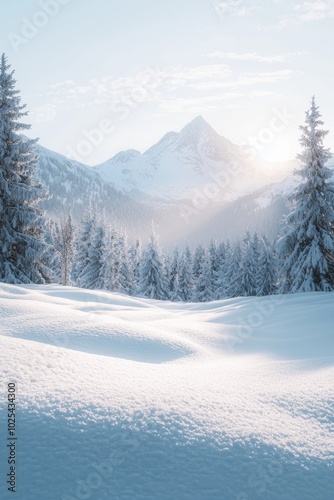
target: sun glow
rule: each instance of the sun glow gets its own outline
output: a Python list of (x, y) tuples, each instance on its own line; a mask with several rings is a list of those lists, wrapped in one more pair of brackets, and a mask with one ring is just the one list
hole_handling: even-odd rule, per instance
[(276, 138), (269, 144), (259, 146), (258, 152), (259, 156), (266, 160), (277, 162), (284, 162), (294, 160), (296, 156), (298, 148), (298, 138), (296, 141), (292, 136), (288, 136)]

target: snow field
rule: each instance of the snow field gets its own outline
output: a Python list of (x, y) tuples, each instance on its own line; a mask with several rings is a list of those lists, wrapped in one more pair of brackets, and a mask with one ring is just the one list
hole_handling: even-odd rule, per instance
[[(334, 413), (333, 390), (334, 376), (333, 293), (316, 293), (254, 298), (238, 298), (200, 304), (182, 304), (127, 297), (122, 295), (57, 286), (17, 286), (0, 284), (1, 404), (1, 435), (5, 429), (5, 391), (7, 382), (16, 381), (18, 389), (18, 491), (15, 497), (20, 500), (127, 499), (222, 499), (231, 500), (265, 499), (304, 500), (311, 499), (330, 500), (334, 485), (333, 470), (334, 460), (333, 431)], [(1, 498), (11, 498), (5, 484), (5, 474), (0, 473)], [(0, 452), (1, 464), (7, 464), (3, 445)]]

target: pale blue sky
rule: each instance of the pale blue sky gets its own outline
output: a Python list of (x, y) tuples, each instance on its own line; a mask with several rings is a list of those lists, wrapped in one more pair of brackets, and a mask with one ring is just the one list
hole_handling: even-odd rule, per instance
[[(304, 121), (304, 112), (313, 93), (317, 96), (326, 127), (331, 131), (326, 144), (334, 148), (334, 84), (333, 54), (334, 0), (323, 1), (259, 0), (167, 0), (121, 0), (0, 0), (1, 11), (0, 26), (1, 40), (0, 51), (5, 52), (16, 74), (17, 85), (30, 112), (28, 121), (33, 125), (30, 135), (39, 137), (42, 145), (67, 155), (73, 152), (84, 162), (92, 165), (104, 161), (122, 149), (133, 148), (144, 151), (169, 130), (177, 130), (200, 113), (221, 134), (238, 144), (254, 142), (264, 157), (281, 159), (292, 158), (298, 150), (298, 125)], [(91, 134), (98, 127), (99, 133)]]

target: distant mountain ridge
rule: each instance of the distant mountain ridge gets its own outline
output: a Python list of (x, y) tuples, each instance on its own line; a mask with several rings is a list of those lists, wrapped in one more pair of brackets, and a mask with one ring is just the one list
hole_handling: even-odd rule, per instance
[(160, 219), (153, 209), (146, 205), (141, 204), (117, 190), (111, 185), (103, 181), (98, 172), (90, 167), (73, 160), (69, 159), (62, 155), (49, 150), (37, 144), (36, 146), (39, 157), (37, 168), (37, 175), (43, 185), (47, 187), (49, 192), (49, 199), (42, 202), (42, 206), (51, 217), (57, 218), (71, 214), (76, 222), (79, 222), (90, 203), (95, 207), (100, 216), (105, 216), (107, 221), (112, 221), (128, 230), (130, 234), (136, 234), (136, 231), (143, 231), (153, 218)]
[(161, 140), (142, 154), (138, 151), (132, 149), (121, 152), (95, 168), (104, 180), (123, 192), (140, 199), (147, 197), (156, 198), (167, 201), (174, 201), (184, 199), (191, 199), (194, 195), (194, 190), (200, 189), (217, 180), (229, 178), (226, 188), (220, 194), (221, 199), (231, 199), (258, 189), (276, 178), (270, 175), (270, 169), (267, 169), (267, 175), (257, 175), (257, 165), (247, 160), (244, 147), (235, 145), (229, 140), (220, 135), (206, 122), (202, 116), (198, 116), (182, 128), (180, 132), (169, 132), (163, 136)]

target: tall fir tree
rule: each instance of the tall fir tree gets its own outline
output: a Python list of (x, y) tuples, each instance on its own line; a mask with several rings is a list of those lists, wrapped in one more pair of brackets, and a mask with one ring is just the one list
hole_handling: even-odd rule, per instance
[(72, 284), (72, 273), (75, 250), (75, 228), (72, 222), (71, 214), (67, 219), (62, 219), (59, 224), (56, 224), (54, 239), (55, 250), (58, 255), (58, 261), (60, 265), (61, 285), (68, 286)]
[(204, 251), (200, 264), (198, 277), (195, 283), (194, 294), (194, 298), (196, 301), (203, 302), (213, 300), (214, 296), (213, 292), (212, 279), (211, 264), (211, 260), (209, 251)]
[(133, 264), (130, 260), (131, 256), (127, 242), (127, 236), (125, 232), (121, 232), (119, 240), (120, 264), (119, 268), (118, 285), (118, 291), (125, 294), (132, 295), (134, 291), (135, 287), (135, 278), (134, 273)]
[(96, 225), (91, 245), (90, 244), (88, 255), (88, 260), (85, 270), (84, 268), (85, 282), (85, 287), (91, 289), (106, 289), (107, 265), (106, 259), (107, 257), (107, 231), (104, 219), (103, 219), (96, 224)]
[(15, 89), (16, 81), (3, 53), (0, 64), (0, 281), (11, 283), (47, 283), (51, 281), (52, 274), (47, 264), (47, 257), (48, 249), (45, 240), (45, 222), (42, 211), (38, 207), (38, 203), (46, 198), (46, 191), (35, 179), (36, 166), (38, 159), (35, 149), (35, 140), (29, 140), (21, 136), (19, 132), (30, 128), (28, 124), (20, 123), (20, 119), (27, 115), (21, 102), (19, 91)]
[(106, 284), (108, 290), (113, 291), (119, 291), (119, 277), (121, 262), (120, 233), (113, 222), (109, 230), (108, 247), (107, 263)]
[[(173, 254), (170, 264), (168, 280), (168, 287), (170, 295), (173, 296), (173, 295), (176, 290), (176, 297), (179, 293), (179, 289), (178, 291), (179, 285), (179, 253), (178, 248), (175, 248)], [(177, 284), (175, 283), (177, 280)]]
[(244, 289), (242, 285), (243, 272), (243, 268), (242, 264), (243, 256), (240, 242), (236, 242), (233, 246), (227, 263), (226, 280), (226, 297), (235, 297), (242, 296), (244, 292)]
[(305, 125), (300, 127), (302, 134), (300, 141), (303, 148), (302, 152), (298, 157), (302, 166), (294, 172), (301, 177), (302, 181), (295, 191), (292, 198), (294, 202), (293, 210), (287, 217), (283, 235), (280, 240), (278, 245), (281, 263), (280, 276), (281, 285), (279, 290), (283, 293), (317, 291), (330, 291), (334, 289), (334, 186), (331, 180), (332, 172), (325, 164), (331, 156), (329, 150), (324, 148), (323, 141), (328, 132), (320, 128), (323, 124), (319, 110), (313, 96), (310, 109), (306, 113)]
[(61, 258), (58, 247), (59, 243), (59, 225), (55, 220), (51, 219), (48, 222), (47, 229), (46, 240), (49, 245), (50, 251), (50, 267), (52, 275), (52, 282), (54, 283), (61, 284)]
[(137, 240), (135, 244), (130, 246), (128, 252), (129, 258), (129, 262), (132, 267), (133, 284), (132, 289), (132, 294), (135, 293), (136, 289), (138, 288), (139, 276), (139, 272), (141, 256), (141, 244), (140, 240)]
[(164, 252), (161, 248), (161, 259), (163, 263), (163, 272), (164, 280), (166, 284), (167, 296), (167, 298), (171, 298), (172, 294), (172, 292), (171, 287), (173, 282), (171, 269), (172, 265), (172, 259), (173, 261), (172, 254), (171, 256), (168, 252)]
[(193, 297), (193, 292), (194, 284), (193, 275), (192, 268), (193, 270), (192, 261), (192, 255), (190, 250), (188, 246), (187, 246), (180, 260), (179, 268), (178, 285), (178, 294), (181, 300), (185, 302), (191, 301)]
[(81, 222), (76, 244), (75, 276), (74, 278), (78, 287), (89, 288), (89, 284), (87, 280), (87, 272), (89, 268), (92, 242), (95, 236), (96, 226), (96, 211), (92, 209), (92, 205), (89, 205), (85, 212)]
[(229, 241), (225, 244), (224, 242), (220, 243), (217, 250), (218, 266), (215, 285), (215, 298), (220, 299), (225, 298), (227, 295), (228, 282), (227, 280), (228, 262), (229, 264), (231, 250)]
[(277, 291), (277, 272), (276, 257), (276, 253), (272, 245), (267, 238), (268, 237), (263, 236), (260, 247), (259, 264), (259, 285), (258, 294), (259, 296), (274, 295)]
[(210, 241), (209, 250), (208, 248), (210, 258), (211, 268), (211, 285), (212, 289), (213, 297), (216, 297), (218, 288), (218, 277), (220, 265), (220, 261), (219, 257), (218, 248), (217, 242), (213, 240)]
[(192, 271), (194, 282), (196, 282), (199, 277), (201, 273), (201, 267), (205, 252), (205, 248), (200, 244), (196, 247), (194, 254), (193, 261), (193, 267)]
[(150, 241), (142, 255), (142, 260), (140, 268), (140, 276), (138, 288), (139, 294), (152, 299), (166, 300), (168, 297), (168, 285), (165, 278), (163, 261), (160, 248), (158, 243), (158, 239), (154, 231), (153, 225), (152, 223), (150, 233)]
[(171, 292), (170, 293), (170, 300), (175, 301), (177, 302), (182, 301), (181, 294), (181, 292), (179, 284), (179, 277), (178, 272), (177, 272), (174, 279), (173, 287), (173, 291)]
[(259, 286), (259, 239), (257, 234), (255, 233), (252, 239), (248, 231), (243, 241), (243, 254), (241, 266), (242, 266), (241, 279), (240, 285), (241, 287), (241, 296), (255, 296), (258, 294)]

